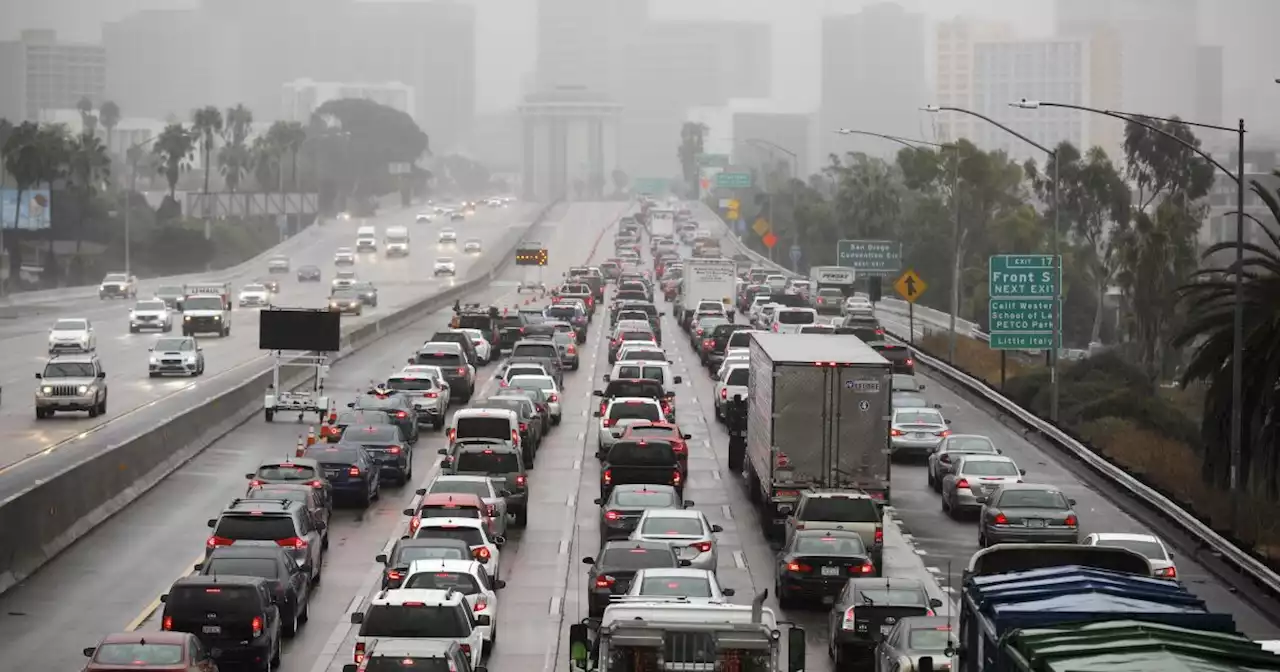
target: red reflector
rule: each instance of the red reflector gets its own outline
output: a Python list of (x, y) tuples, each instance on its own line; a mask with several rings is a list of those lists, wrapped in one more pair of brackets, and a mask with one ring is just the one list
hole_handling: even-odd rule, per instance
[(389, 447), (389, 452), (394, 455), (394, 454), (398, 454), (402, 451), (400, 446), (394, 446), (394, 445)]
[(162, 623), (162, 630), (169, 631), (173, 631), (173, 620), (172, 616), (164, 616)]
[(877, 527), (875, 531), (874, 543), (879, 544), (883, 544), (884, 540), (884, 536), (882, 528)]
[(401, 606), (410, 607), (424, 607), (426, 603), (420, 602), (404, 602)]
[(349, 476), (356, 477), (360, 476), (361, 473), (359, 468), (352, 466), (348, 472)]
[(221, 592), (221, 589), (217, 588), (209, 588), (205, 589), (206, 594), (207, 593), (217, 594)]

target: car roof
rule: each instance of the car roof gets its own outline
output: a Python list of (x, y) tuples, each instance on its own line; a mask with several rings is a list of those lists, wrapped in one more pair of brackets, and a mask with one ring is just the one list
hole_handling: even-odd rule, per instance
[(676, 494), (674, 487), (669, 485), (651, 484), (620, 484), (613, 487), (612, 493), (625, 492), (663, 492), (672, 494)]
[(656, 400), (650, 397), (614, 397), (610, 399), (610, 404), (637, 404), (641, 403), (657, 405), (659, 403)]
[(830, 498), (853, 499), (872, 499), (869, 495), (863, 492), (857, 492), (846, 490), (813, 489), (800, 492), (802, 496), (813, 498)]
[(220, 585), (247, 586), (253, 586), (266, 583), (266, 579), (259, 577), (254, 577), (238, 575), (219, 575), (215, 576), (197, 575), (189, 575), (178, 578), (173, 584), (173, 588), (182, 587), (216, 587)]
[(515, 412), (509, 409), (499, 408), (464, 408), (456, 410), (453, 418), (465, 417), (505, 417), (509, 419), (515, 416)]
[(662, 541), (630, 540), (612, 540), (605, 542), (601, 550), (606, 551), (618, 549), (633, 549), (662, 550), (671, 551), (674, 555), (674, 550), (668, 542)]
[(137, 644), (143, 641), (159, 644), (185, 644), (191, 635), (185, 632), (167, 631), (138, 630), (129, 632), (114, 633), (106, 635), (102, 640), (101, 644)]
[(848, 580), (857, 590), (894, 589), (900, 590), (907, 589), (917, 589), (927, 596), (927, 591), (923, 582), (917, 579), (894, 577), (879, 577), (875, 578), (852, 578)]
[(450, 504), (483, 506), (483, 500), (480, 496), (473, 493), (429, 493), (423, 496), (420, 506)]
[(1059, 494), (1064, 494), (1060, 487), (1039, 483), (1005, 483), (998, 486), (1001, 490), (1014, 491), (1012, 490), (1033, 491), (1044, 491), (1053, 492)]
[(441, 474), (434, 479), (433, 483), (440, 481), (457, 481), (480, 482), (487, 482), (492, 484), (493, 480), (487, 476), (456, 474)]
[(656, 568), (642, 568), (637, 571), (637, 574), (643, 573), (647, 577), (675, 577), (704, 578), (712, 583), (716, 583), (716, 577), (708, 570), (691, 568), (689, 567), (660, 567)]
[(460, 603), (464, 596), (460, 592), (430, 589), (398, 589), (394, 590), (385, 590), (375, 595), (369, 606), (397, 606), (413, 602), (421, 602), (430, 606), (450, 605)]
[(1099, 540), (1134, 541), (1146, 541), (1158, 543), (1164, 545), (1162, 540), (1154, 535), (1148, 534), (1109, 532), (1101, 532), (1092, 534)]
[(289, 464), (301, 466), (308, 466), (314, 468), (319, 468), (319, 461), (313, 458), (287, 456), (282, 459), (267, 458), (261, 461), (259, 467), (270, 466), (280, 466)]
[(647, 517), (654, 516), (660, 516), (670, 518), (679, 518), (702, 519), (703, 515), (701, 511), (696, 509), (658, 508), (645, 509), (643, 516)]
[(966, 454), (959, 457), (957, 459), (964, 462), (1007, 462), (1011, 463), (1015, 461), (1010, 457), (1005, 455), (995, 454), (979, 453), (977, 454)]
[(474, 573), (479, 566), (478, 562), (473, 559), (457, 559), (430, 558), (411, 561), (409, 572), (438, 570)]
[(839, 529), (795, 529), (792, 536), (815, 537), (823, 538), (832, 537), (838, 537), (857, 538), (861, 541), (861, 537), (857, 531)]

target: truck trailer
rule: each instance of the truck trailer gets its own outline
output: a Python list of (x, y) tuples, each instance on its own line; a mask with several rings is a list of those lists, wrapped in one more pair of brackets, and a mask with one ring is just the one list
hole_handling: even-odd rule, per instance
[(686, 258), (684, 264), (680, 293), (675, 308), (675, 318), (685, 326), (702, 300), (714, 300), (722, 303), (730, 320), (732, 320), (735, 306), (736, 287), (737, 279), (735, 262), (729, 259), (713, 258)]
[(858, 490), (887, 505), (890, 501), (890, 467), (891, 363), (854, 336), (811, 334), (778, 334), (757, 332), (752, 334), (749, 348), (750, 373), (745, 471), (750, 498), (758, 507), (767, 536), (780, 535), (803, 490), (813, 488)]

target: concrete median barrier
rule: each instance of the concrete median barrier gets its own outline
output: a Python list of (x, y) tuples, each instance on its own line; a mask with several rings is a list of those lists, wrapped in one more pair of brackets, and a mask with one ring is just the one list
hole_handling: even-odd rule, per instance
[[(263, 395), (273, 379), (270, 367), (184, 411), (159, 422), (155, 427), (110, 447), (41, 481), (33, 482), (25, 489), (0, 502), (0, 594), (19, 583), (81, 537), (132, 502), (228, 432), (252, 418), (261, 416)], [(521, 237), (512, 237), (510, 248), (501, 250), (491, 266), (468, 280), (376, 320), (343, 331), (342, 350), (334, 357), (337, 362), (432, 313), (451, 305), (455, 299), (485, 286), (510, 263)], [(281, 386), (296, 389), (312, 383), (312, 373), (297, 369)], [(527, 230), (539, 225), (556, 204), (548, 205), (536, 214)]]

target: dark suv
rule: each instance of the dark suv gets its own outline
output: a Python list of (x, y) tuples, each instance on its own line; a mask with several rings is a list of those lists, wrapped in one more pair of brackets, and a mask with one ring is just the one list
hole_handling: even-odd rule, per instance
[(446, 342), (458, 344), (462, 349), (469, 364), (478, 369), (482, 364), (474, 344), (471, 339), (465, 332), (457, 330), (436, 331), (427, 341), (430, 342)]
[(349, 408), (360, 410), (372, 410), (385, 412), (392, 424), (400, 428), (401, 435), (410, 444), (416, 444), (419, 438), (418, 410), (409, 395), (397, 392), (393, 392), (389, 394), (380, 394), (368, 393), (357, 397), (356, 401), (348, 404)]
[(236, 575), (264, 578), (271, 589), (276, 606), (280, 611), (283, 633), (287, 637), (293, 637), (300, 626), (308, 620), (312, 585), (309, 579), (283, 548), (276, 546), (246, 546), (242, 547), (222, 547), (215, 550), (206, 561), (195, 565), (195, 570), (202, 576)]
[(208, 649), (213, 652), (219, 665), (249, 665), (251, 669), (269, 671), (280, 663), (281, 627), (279, 607), (266, 580), (259, 577), (224, 575), (220, 576), (189, 576), (178, 579), (160, 599), (163, 604), (162, 630), (191, 633)]
[(313, 582), (318, 582), (322, 571), (324, 522), (315, 521), (304, 504), (290, 500), (234, 499), (218, 518), (208, 520), (207, 524), (213, 531), (206, 544), (205, 560), (216, 548), (236, 545), (259, 546), (273, 543), (287, 551), (295, 563), (305, 571)]

